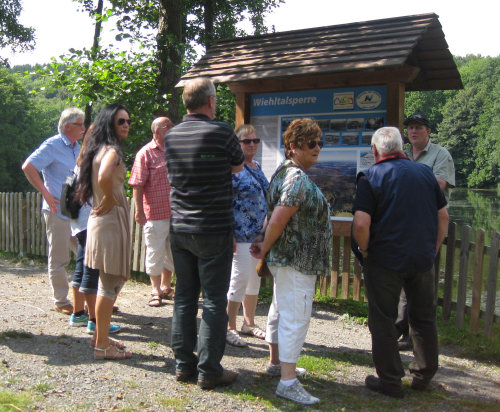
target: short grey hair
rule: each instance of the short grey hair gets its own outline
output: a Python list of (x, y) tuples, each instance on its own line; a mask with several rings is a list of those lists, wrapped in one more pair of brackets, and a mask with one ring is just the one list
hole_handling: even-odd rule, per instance
[(210, 96), (216, 96), (216, 90), (214, 84), (210, 79), (201, 77), (187, 81), (186, 85), (185, 85), (182, 97), (184, 105), (188, 110), (192, 111), (200, 108), (207, 104)]
[(85, 116), (84, 112), (81, 109), (73, 107), (74, 108), (66, 108), (61, 114), (58, 125), (58, 131), (60, 134), (64, 134), (66, 124), (75, 122), (77, 120), (84, 120)]
[(371, 145), (376, 147), (378, 152), (382, 155), (385, 155), (396, 152), (401, 152), (403, 143), (401, 135), (399, 129), (395, 127), (383, 127), (377, 130), (376, 130), (372, 137), (371, 141)]

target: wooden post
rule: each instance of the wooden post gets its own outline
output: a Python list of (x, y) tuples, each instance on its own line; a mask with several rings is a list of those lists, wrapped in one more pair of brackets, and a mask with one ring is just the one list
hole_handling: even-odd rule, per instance
[(487, 337), (492, 337), (493, 327), (495, 312), (495, 306), (497, 286), (498, 268), (498, 257), (500, 241), (500, 233), (494, 232), (491, 238), (490, 247), (489, 262), (488, 275), (487, 292), (485, 313), (484, 334)]
[(340, 236), (334, 234), (333, 238), (332, 247), (332, 266), (330, 286), (330, 297), (337, 299), (338, 294), (338, 286), (340, 262), (339, 263), (340, 257)]
[(464, 327), (466, 299), (467, 275), (468, 269), (469, 247), (471, 227), (469, 225), (465, 225), (462, 229), (460, 257), (459, 274), (457, 292), (456, 319), (456, 326), (460, 328)]
[(353, 290), (353, 298), (356, 302), (361, 300), (361, 276), (362, 268), (357, 258), (355, 258), (354, 261), (354, 269)]
[(350, 237), (344, 235), (343, 250), (343, 258), (342, 267), (343, 265), (342, 274), (342, 294), (341, 292), (342, 299), (349, 299), (349, 295), (350, 273), (350, 264), (351, 250), (350, 246), (351, 242), (350, 241)]
[(387, 125), (397, 127), (402, 131), (404, 124), (404, 104), (405, 88), (405, 84), (401, 82), (402, 83), (388, 83), (387, 88)]
[(474, 261), (473, 276), (472, 299), (471, 307), (470, 328), (471, 332), (477, 333), (479, 328), (480, 306), (481, 300), (482, 278), (484, 254), (485, 231), (482, 229), (476, 230), (476, 243)]
[(18, 211), (18, 252), (20, 257), (24, 256), (25, 252), (25, 235), (24, 237), (25, 229), (25, 210), (23, 198), (23, 193), (17, 193)]
[(453, 273), (454, 263), (455, 249), (456, 227), (456, 223), (451, 222), (448, 227), (448, 233), (446, 247), (446, 254), (445, 271), (443, 293), (443, 306), (442, 315), (443, 321), (446, 325), (449, 322), (451, 313), (452, 285), (453, 287)]

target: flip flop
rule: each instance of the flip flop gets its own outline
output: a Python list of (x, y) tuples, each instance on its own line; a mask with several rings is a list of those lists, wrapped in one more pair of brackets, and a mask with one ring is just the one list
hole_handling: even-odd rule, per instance
[(156, 295), (152, 295), (148, 303), (149, 306), (152, 307), (160, 307), (162, 304), (162, 299), (160, 296)]

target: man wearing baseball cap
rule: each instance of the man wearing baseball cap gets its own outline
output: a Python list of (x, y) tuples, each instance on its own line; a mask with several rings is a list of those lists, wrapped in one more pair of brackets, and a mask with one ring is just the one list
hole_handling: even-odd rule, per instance
[[(450, 188), (455, 187), (455, 169), (453, 160), (448, 150), (441, 146), (430, 141), (430, 137), (431, 129), (429, 120), (424, 114), (418, 113), (414, 113), (406, 119), (404, 123), (407, 129), (408, 138), (411, 146), (405, 150), (405, 154), (409, 157), (410, 160), (425, 164), (432, 168), (434, 174), (440, 186), (443, 191), (447, 202), (449, 202), (450, 192)], [(409, 337), (409, 331), (406, 296), (402, 290), (398, 310), (398, 317), (395, 325), (399, 332), (401, 337), (398, 343), (399, 350), (408, 350), (412, 348), (412, 343)]]

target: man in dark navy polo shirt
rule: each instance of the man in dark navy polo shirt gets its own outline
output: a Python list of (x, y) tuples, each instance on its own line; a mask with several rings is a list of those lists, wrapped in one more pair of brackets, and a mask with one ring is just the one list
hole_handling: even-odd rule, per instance
[(384, 127), (376, 131), (372, 138), (372, 147), (376, 164), (358, 175), (356, 198), (354, 204), (353, 234), (363, 256), (365, 285), (369, 304), (369, 326), (372, 337), (372, 355), (378, 376), (368, 376), (364, 382), (369, 389), (398, 398), (404, 397), (401, 378), (405, 375), (397, 344), (398, 333), (394, 323), (397, 317), (400, 291), (403, 287), (407, 295), (409, 320), (414, 348), (415, 361), (410, 364), (410, 371), (413, 377), (412, 389), (424, 390), (438, 369), (438, 351), (433, 263), (437, 251), (443, 241), (448, 223), (448, 214), (444, 195), (430, 167), (426, 165), (410, 161), (402, 152), (402, 141), (399, 129), (392, 127)]
[[(211, 80), (204, 78), (187, 81), (183, 94), (183, 101), (188, 113), (180, 124), (169, 130), (165, 137), (165, 150), (169, 180), (171, 185), (171, 247), (177, 280), (172, 327), (172, 346), (176, 362), (176, 380), (189, 381), (198, 376), (198, 385), (203, 389), (210, 389), (216, 386), (230, 384), (238, 377), (237, 373), (222, 369), (220, 362), (225, 350), (227, 323), (227, 292), (229, 287), (233, 248), (234, 218), (232, 204), (232, 174), (243, 170), (244, 157), (238, 139), (230, 125), (214, 121), (216, 102), (216, 90)], [(200, 289), (203, 293), (203, 312), (197, 341), (197, 317)], [(197, 355), (193, 354), (197, 344)]]

